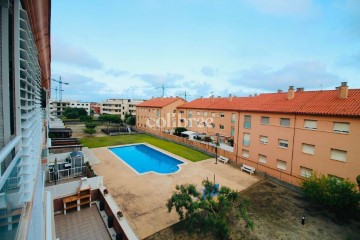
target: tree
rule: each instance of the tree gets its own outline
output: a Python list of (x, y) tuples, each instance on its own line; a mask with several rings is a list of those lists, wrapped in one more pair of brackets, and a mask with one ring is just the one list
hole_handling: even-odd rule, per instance
[(80, 121), (83, 122), (92, 122), (93, 120), (91, 116), (85, 115), (84, 116), (80, 116)]
[(354, 210), (359, 206), (360, 200), (360, 193), (355, 189), (355, 184), (347, 180), (338, 179), (334, 177), (330, 177), (322, 175), (319, 177), (315, 174), (304, 180), (302, 184), (302, 188), (306, 197), (310, 200), (319, 204), (324, 205), (338, 213), (343, 215), (349, 213)]
[(86, 129), (87, 128), (93, 129), (97, 127), (97, 123), (93, 122), (86, 122), (85, 125)]
[(187, 129), (183, 127), (177, 127), (176, 129), (175, 127), (174, 134), (174, 135), (181, 136), (181, 133), (187, 131)]
[(357, 178), (356, 178), (359, 189), (360, 192), (360, 175), (358, 175)]
[(82, 108), (65, 108), (62, 114), (64, 116), (69, 119), (77, 119), (81, 117), (82, 116), (87, 116), (87, 112), (86, 109)]
[(101, 121), (105, 121), (109, 124), (107, 124), (107, 129), (109, 132), (109, 127), (110, 123), (113, 123), (118, 124), (119, 129), (122, 122), (121, 118), (117, 115), (112, 115), (104, 114), (106, 115), (102, 115), (97, 118)]
[(133, 127), (136, 123), (136, 116), (135, 116), (130, 113), (125, 113), (124, 120), (124, 122), (130, 125), (133, 125)]
[(96, 134), (96, 129), (94, 128), (86, 128), (82, 131), (84, 131), (84, 133), (89, 134), (92, 136), (95, 132)]
[[(241, 217), (246, 221), (246, 227), (253, 228), (253, 223), (246, 213), (246, 206), (245, 201), (241, 200), (239, 196), (239, 193), (226, 187), (223, 187), (219, 190), (217, 186), (208, 180), (204, 180), (202, 184), (205, 188), (204, 193), (202, 194), (196, 190), (196, 186), (192, 184), (178, 185), (176, 186), (176, 190), (166, 204), (169, 213), (174, 208), (177, 213), (178, 213), (180, 220), (184, 220), (185, 228), (188, 229), (189, 233), (195, 232), (202, 233), (213, 232), (219, 239), (225, 239), (229, 237), (229, 222)], [(228, 209), (234, 209), (234, 208), (239, 210), (235, 215)], [(217, 199), (215, 199), (211, 196), (217, 193)]]

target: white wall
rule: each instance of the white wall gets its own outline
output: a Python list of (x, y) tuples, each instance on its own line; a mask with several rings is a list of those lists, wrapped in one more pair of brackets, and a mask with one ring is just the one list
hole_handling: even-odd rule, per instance
[[(45, 187), (45, 191), (50, 191), (53, 198), (54, 199), (64, 197), (75, 194), (77, 193), (77, 189), (81, 186), (81, 180), (77, 180), (79, 181), (75, 181), (66, 183), (60, 183), (60, 184), (47, 187)], [(88, 178), (87, 181), (88, 185), (93, 189), (97, 189), (103, 186), (103, 176), (96, 176), (98, 177)]]

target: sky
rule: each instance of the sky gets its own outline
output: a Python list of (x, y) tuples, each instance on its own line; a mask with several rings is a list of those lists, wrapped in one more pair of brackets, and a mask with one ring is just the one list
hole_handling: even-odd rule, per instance
[[(68, 83), (63, 86), (62, 99), (100, 102), (110, 98), (148, 99), (152, 97), (160, 97), (163, 93), (161, 87), (165, 86), (165, 97), (174, 96), (186, 97), (189, 101), (199, 97), (238, 95), (239, 96), (275, 92), (279, 89), (286, 91), (289, 86), (303, 87), (307, 90), (320, 90), (333, 89), (342, 82), (348, 82), (349, 88), (360, 88), (360, 0), (150, 0), (109, 0), (105, 1), (85, 0), (52, 0), (51, 30), (52, 78)], [(52, 99), (59, 97), (55, 89), (59, 87), (57, 82), (52, 81)]]

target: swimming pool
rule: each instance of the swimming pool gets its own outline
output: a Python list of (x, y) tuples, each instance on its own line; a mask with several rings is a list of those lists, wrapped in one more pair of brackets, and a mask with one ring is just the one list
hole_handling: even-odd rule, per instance
[(144, 144), (138, 144), (136, 145), (125, 146), (119, 147), (113, 147), (108, 149), (112, 152), (122, 160), (135, 171), (140, 174), (144, 174), (149, 172), (153, 172), (161, 174), (168, 174), (176, 172), (179, 170), (179, 165), (184, 164), (184, 162), (158, 151)]

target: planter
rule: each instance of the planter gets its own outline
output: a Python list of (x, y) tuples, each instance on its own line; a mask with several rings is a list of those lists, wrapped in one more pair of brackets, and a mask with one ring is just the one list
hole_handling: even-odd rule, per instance
[(108, 194), (108, 190), (106, 189), (103, 190), (104, 195)]
[(120, 211), (117, 212), (117, 216), (120, 220), (123, 216), (123, 213)]

